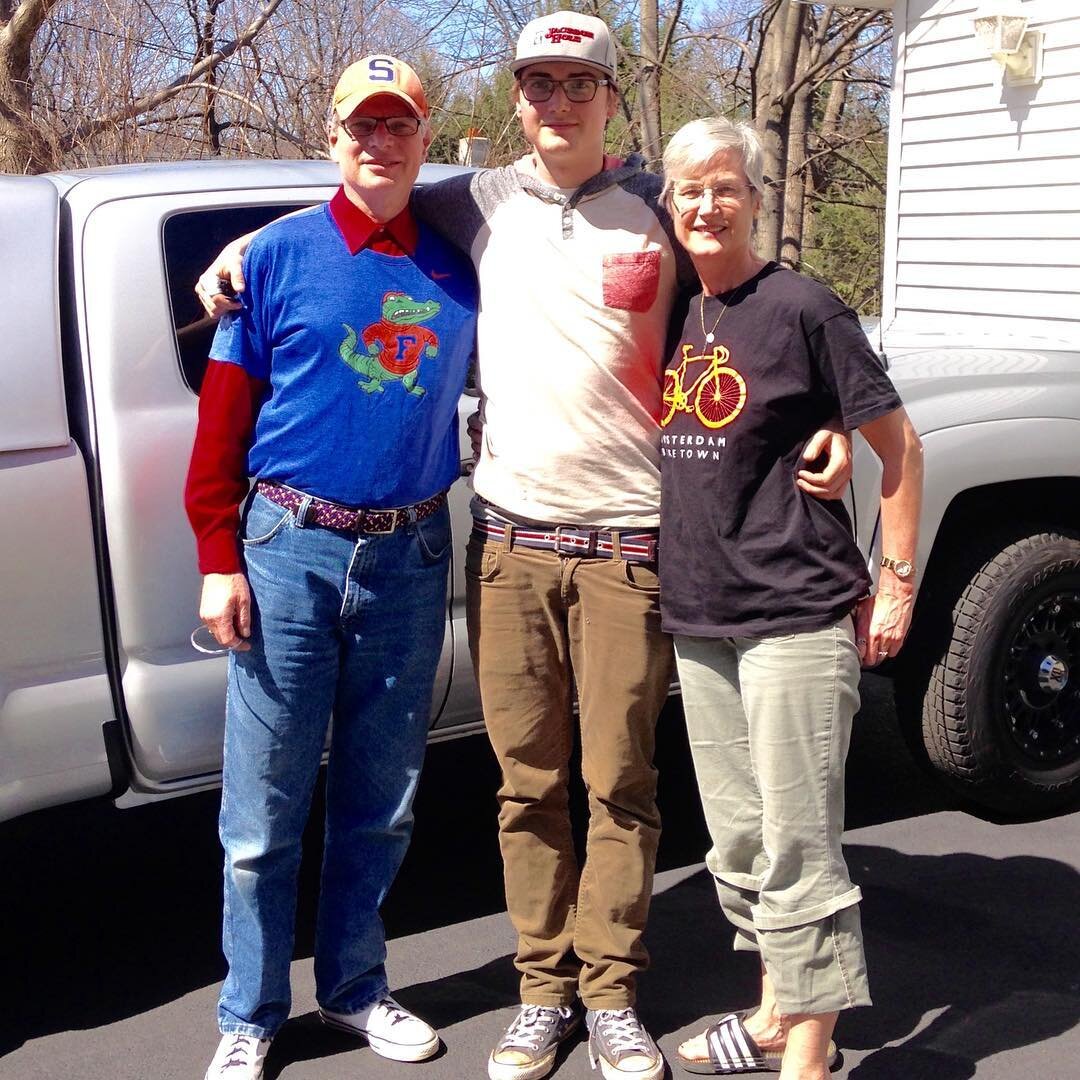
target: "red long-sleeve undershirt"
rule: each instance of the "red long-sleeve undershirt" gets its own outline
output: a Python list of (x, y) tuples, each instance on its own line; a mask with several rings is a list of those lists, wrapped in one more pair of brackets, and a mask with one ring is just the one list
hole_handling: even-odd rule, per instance
[[(251, 376), (238, 364), (210, 359), (201, 388), (197, 429), (185, 489), (185, 506), (196, 540), (200, 573), (241, 573), (242, 566), (238, 536), (240, 508), (249, 488), (247, 463), (259, 410), (268, 392), (268, 382)], [(366, 248), (391, 256), (409, 256), (415, 252), (418, 237), (417, 226), (408, 207), (383, 226), (373, 220), (349, 200), (341, 188), (329, 202), (330, 213), (352, 255)]]

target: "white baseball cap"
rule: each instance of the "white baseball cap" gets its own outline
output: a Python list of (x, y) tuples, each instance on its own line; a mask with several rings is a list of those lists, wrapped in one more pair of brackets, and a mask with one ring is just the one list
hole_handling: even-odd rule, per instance
[(514, 73), (529, 65), (545, 61), (579, 61), (598, 69), (611, 78), (615, 77), (616, 61), (615, 49), (607, 24), (599, 18), (570, 11), (559, 11), (533, 20), (524, 27), (518, 39), (515, 58), (510, 67)]

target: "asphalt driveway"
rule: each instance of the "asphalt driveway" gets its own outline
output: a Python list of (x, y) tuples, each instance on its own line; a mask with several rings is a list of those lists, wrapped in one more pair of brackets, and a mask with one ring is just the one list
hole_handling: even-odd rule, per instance
[[(837, 1037), (844, 1056), (834, 1075), (855, 1080), (1080, 1079), (1080, 811), (1044, 821), (1001, 823), (962, 810), (913, 767), (892, 727), (887, 682), (870, 679), (849, 765), (848, 859), (864, 892), (863, 919), (875, 1006), (843, 1016)], [(200, 1080), (216, 1042), (214, 1006), (223, 968), (220, 952), (220, 855), (215, 836), (217, 796), (211, 794), (120, 812), (108, 806), (65, 808), (0, 825), (0, 855), (7, 872), (0, 902), (5, 1000), (0, 1011), (0, 1080)], [(304, 865), (293, 980), (294, 1016), (273, 1045), (268, 1080), (414, 1077), (425, 1080), (484, 1076), (487, 1053), (512, 1013), (518, 995), (511, 960), (514, 939), (505, 917), (494, 823), (495, 772), (485, 741), (472, 738), (433, 747), (417, 807), (417, 832), (407, 863), (386, 905), (391, 971), (400, 998), (441, 1028), (446, 1047), (424, 1066), (388, 1062), (315, 1021), (311, 958), (318, 863), (317, 829)], [(641, 981), (639, 1010), (670, 1060), (679, 1041), (719, 1010), (751, 1003), (754, 986), (754, 960), (734, 953), (701, 858), (706, 845), (677, 707), (662, 719), (659, 758), (665, 831), (648, 938), (654, 966)], [(574, 1044), (557, 1065), (556, 1080), (592, 1077), (583, 1044)]]

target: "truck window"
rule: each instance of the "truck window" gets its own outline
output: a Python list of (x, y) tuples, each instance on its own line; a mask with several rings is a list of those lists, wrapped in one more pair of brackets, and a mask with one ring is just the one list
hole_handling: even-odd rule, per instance
[(184, 212), (170, 217), (164, 224), (163, 239), (167, 284), (182, 376), (193, 392), (199, 393), (216, 324), (205, 315), (194, 293), (195, 280), (222, 247), (237, 236), (260, 227), (304, 204), (291, 203), (246, 207), (234, 207)]

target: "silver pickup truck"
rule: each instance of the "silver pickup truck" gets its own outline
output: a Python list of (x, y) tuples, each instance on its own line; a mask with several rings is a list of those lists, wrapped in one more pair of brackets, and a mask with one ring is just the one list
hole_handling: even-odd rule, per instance
[[(230, 161), (123, 167), (31, 178), (0, 177), (0, 296), (0, 514), (0, 819), (68, 801), (107, 796), (125, 803), (202, 789), (218, 782), (226, 661), (192, 649), (200, 582), (181, 495), (196, 420), (197, 398), (212, 332), (192, 294), (192, 282), (226, 240), (298, 206), (326, 199), (337, 184), (337, 169), (330, 163)], [(1080, 786), (1080, 545), (1074, 537), (1080, 511), (1080, 357), (1065, 353), (1023, 358), (972, 349), (960, 356), (913, 352), (897, 358), (891, 370), (927, 447), (927, 501), (918, 561), (925, 571), (914, 633), (893, 672), (906, 733), (915, 751), (981, 802), (1009, 809), (1046, 809), (1074, 796)], [(460, 482), (451, 493), (456, 553), (443, 656), (437, 679), (432, 739), (475, 731), (481, 719), (464, 630), (462, 557), (469, 526), (466, 489)], [(876, 566), (878, 464), (866, 445), (857, 444), (852, 509), (861, 546)], [(427, 166), (422, 184), (456, 170)], [(1034, 374), (1017, 390), (1018, 363)]]

